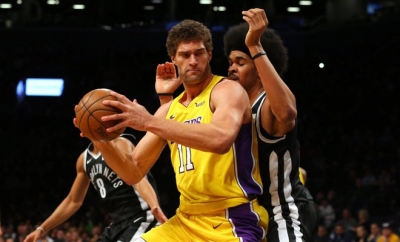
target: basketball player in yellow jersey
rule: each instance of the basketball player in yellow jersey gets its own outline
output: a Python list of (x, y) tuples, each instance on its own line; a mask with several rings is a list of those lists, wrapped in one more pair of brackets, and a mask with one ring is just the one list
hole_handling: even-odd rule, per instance
[(111, 132), (122, 127), (129, 127), (141, 131), (148, 131), (131, 154), (119, 155), (121, 162), (115, 162), (116, 159), (107, 159), (107, 156), (115, 156), (112, 142), (103, 142), (100, 148), (105, 160), (111, 160), (107, 163), (127, 184), (134, 184), (149, 171), (167, 144), (171, 150), (171, 157), (178, 189), (181, 195), (179, 207), (175, 215), (165, 223), (143, 235), (141, 241), (230, 241), (257, 242), (264, 239), (268, 220), (268, 215), (265, 209), (259, 205), (255, 197), (261, 193), (262, 187), (255, 150), (252, 150), (254, 137), (250, 102), (244, 89), (239, 83), (213, 75), (210, 66), (212, 54), (212, 40), (210, 30), (201, 23), (191, 20), (184, 20), (169, 31), (166, 45), (172, 61), (177, 67), (185, 91), (175, 99), (161, 106), (153, 116), (135, 100), (131, 101), (123, 95), (116, 93), (110, 93), (120, 101), (103, 101), (105, 105), (113, 106), (120, 109), (122, 113), (102, 117), (102, 120), (120, 120), (120, 122), (106, 131)]

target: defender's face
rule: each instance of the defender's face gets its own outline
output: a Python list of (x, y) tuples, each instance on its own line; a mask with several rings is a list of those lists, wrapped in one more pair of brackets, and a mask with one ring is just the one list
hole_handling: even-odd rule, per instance
[(253, 61), (246, 53), (239, 51), (235, 50), (230, 52), (229, 59), (228, 78), (234, 80), (238, 81), (244, 88), (247, 91), (257, 83), (258, 79), (258, 73)]
[(179, 75), (182, 81), (187, 84), (197, 84), (202, 82), (206, 79), (208, 71), (210, 70), (209, 62), (210, 62), (212, 56), (211, 52), (207, 51), (202, 41), (187, 41), (179, 44), (177, 51), (175, 56), (171, 57), (174, 64), (177, 66)]

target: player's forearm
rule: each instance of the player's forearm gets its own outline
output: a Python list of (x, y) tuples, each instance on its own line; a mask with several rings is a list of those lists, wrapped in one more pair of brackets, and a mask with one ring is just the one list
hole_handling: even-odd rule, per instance
[(116, 174), (127, 184), (132, 185), (140, 181), (146, 174), (146, 172), (142, 172), (141, 170), (137, 168), (136, 164), (132, 160), (132, 154), (127, 152), (122, 151), (116, 147), (115, 143), (111, 142), (96, 142), (96, 146), (100, 151), (105, 161)]
[[(286, 123), (293, 121), (297, 115), (296, 102), (294, 94), (292, 92), (276, 71), (269, 59), (267, 55), (262, 55), (254, 60), (254, 61), (262, 83), (263, 87), (266, 92), (272, 111), (279, 122)], [(250, 54), (253, 56), (262, 51), (259, 46), (249, 47)]]
[(148, 178), (143, 178), (140, 182), (134, 185), (135, 189), (139, 192), (140, 195), (149, 206), (151, 208), (155, 207), (159, 207), (158, 199), (156, 194), (153, 188), (147, 179)]
[(68, 198), (67, 197), (41, 225), (40, 225), (44, 230), (46, 232), (50, 231), (50, 230), (66, 221), (68, 219), (74, 214), (77, 212), (80, 207), (81, 207), (82, 203), (78, 203), (70, 202)]
[(237, 134), (233, 128), (229, 129), (224, 128), (221, 126), (229, 127), (233, 127), (229, 125), (203, 124), (192, 124), (182, 123), (167, 119), (154, 117), (147, 122), (146, 127), (147, 130), (163, 138), (164, 139), (172, 141), (188, 147), (208, 152), (223, 153), (227, 152), (233, 143)]

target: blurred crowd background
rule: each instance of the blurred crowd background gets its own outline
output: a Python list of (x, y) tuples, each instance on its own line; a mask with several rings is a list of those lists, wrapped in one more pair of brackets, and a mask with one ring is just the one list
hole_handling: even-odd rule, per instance
[[(306, 185), (312, 193), (320, 211), (320, 241), (357, 241), (361, 236), (358, 228), (361, 224), (368, 235), (390, 228), (393, 233), (400, 234), (400, 138), (399, 120), (400, 28), (400, 15), (395, 9), (332, 24), (325, 22), (312, 27), (285, 22), (286, 18), (279, 17), (271, 18), (271, 27), (277, 30), (288, 49), (290, 59), (288, 72), (282, 77), (296, 95), (298, 105), (299, 137), (301, 148), (301, 166), (306, 169), (308, 177)], [(75, 161), (90, 142), (79, 136), (79, 131), (73, 126), (74, 106), (84, 94), (95, 88), (109, 88), (126, 95), (130, 99), (136, 99), (150, 111), (154, 112), (160, 104), (154, 90), (156, 65), (169, 60), (164, 46), (168, 27), (108, 28), (78, 27), (68, 28), (56, 26), (41, 28), (37, 21), (32, 25), (10, 28), (2, 18), (9, 16), (0, 12), (0, 23), (5, 23), (0, 29), (0, 87), (1, 113), (0, 218), (3, 235), (0, 241), (20, 242), (50, 214), (68, 193), (75, 176)], [(105, 226), (112, 221), (101, 208), (100, 200), (91, 186), (81, 209), (63, 225), (53, 229), (43, 241), (70, 242), (94, 241)], [(151, 170), (157, 181), (161, 205), (167, 216), (171, 216), (177, 207), (179, 195), (175, 186), (174, 175), (170, 163), (168, 149)], [(17, 97), (16, 90), (18, 82), (29, 77), (63, 78), (66, 83), (61, 97)], [(214, 47), (212, 64), (213, 74), (226, 75), (228, 66), (227, 60), (223, 53), (222, 39), (224, 32), (230, 25), (238, 23), (241, 19), (213, 28)], [(144, 133), (126, 129), (140, 139)]]

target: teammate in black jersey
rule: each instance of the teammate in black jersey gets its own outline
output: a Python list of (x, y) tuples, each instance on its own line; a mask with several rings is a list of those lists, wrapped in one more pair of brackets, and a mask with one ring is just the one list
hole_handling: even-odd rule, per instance
[[(128, 242), (139, 237), (146, 232), (160, 223), (164, 223), (167, 219), (159, 206), (157, 190), (154, 179), (150, 173), (138, 183), (132, 186), (128, 185), (120, 179), (117, 175), (105, 162), (102, 155), (99, 151), (94, 142), (89, 144), (88, 148), (78, 157), (76, 164), (77, 175), (69, 193), (54, 211), (37, 229), (27, 236), (24, 242), (35, 242), (47, 232), (59, 225), (71, 217), (81, 207), (91, 182), (102, 200), (104, 209), (108, 212), (113, 221), (103, 232), (98, 241), (121, 242)], [(112, 141), (121, 151), (131, 153), (134, 148), (134, 144), (131, 141), (134, 136), (128, 134), (124, 134)]]
[(267, 28), (268, 22), (264, 9), (252, 9), (242, 12), (243, 18), (246, 22), (230, 28), (224, 36), (224, 45), (225, 53), (229, 58), (229, 78), (240, 82), (247, 92), (251, 101), (258, 135), (258, 148), (260, 168), (264, 189), (263, 193), (259, 198), (259, 202), (268, 210), (270, 219), (267, 237), (267, 242), (298, 241), (312, 241), (317, 228), (317, 211), (313, 199), (308, 190), (300, 181), (299, 176), (300, 163), (299, 156), (299, 148), (297, 134), (297, 113), (295, 97), (289, 88), (280, 77), (287, 68), (288, 55), (282, 41), (278, 35), (271, 29)]

